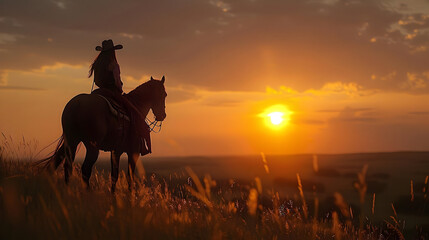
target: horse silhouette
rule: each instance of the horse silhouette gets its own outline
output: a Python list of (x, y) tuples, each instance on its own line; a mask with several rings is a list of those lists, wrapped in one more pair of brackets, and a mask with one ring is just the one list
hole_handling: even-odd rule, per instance
[[(105, 98), (97, 94), (80, 94), (71, 99), (66, 105), (63, 111), (62, 118), (62, 122), (63, 134), (54, 153), (49, 157), (38, 162), (45, 163), (47, 168), (56, 169), (64, 160), (64, 172), (65, 182), (69, 183), (69, 178), (72, 173), (72, 164), (75, 158), (76, 150), (79, 143), (82, 141), (86, 148), (86, 155), (82, 167), (82, 178), (88, 187), (93, 165), (98, 160), (99, 150), (111, 151), (111, 189), (114, 193), (118, 177), (120, 156), (125, 152), (128, 156), (128, 173), (127, 178), (130, 189), (132, 185), (135, 167), (140, 155), (140, 138), (129, 130), (129, 123), (124, 117), (120, 118), (112, 113), (111, 105), (107, 102)], [(165, 99), (167, 95), (164, 85), (165, 80), (164, 76), (161, 80), (156, 80), (151, 77), (151, 80), (147, 81), (123, 96), (133, 103), (143, 116), (146, 117), (150, 109), (154, 113), (156, 121), (162, 121), (166, 118), (165, 107)]]

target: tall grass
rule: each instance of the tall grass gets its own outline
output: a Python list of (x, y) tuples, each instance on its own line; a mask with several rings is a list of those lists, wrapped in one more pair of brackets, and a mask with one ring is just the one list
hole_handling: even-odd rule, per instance
[[(156, 175), (146, 176), (142, 164), (138, 168), (139, 176), (135, 178), (136, 184), (134, 190), (129, 192), (124, 171), (120, 174), (115, 195), (109, 191), (110, 183), (109, 174), (94, 170), (91, 180), (91, 191), (86, 190), (79, 173), (79, 167), (76, 163), (70, 185), (64, 185), (62, 170), (51, 174), (34, 172), (29, 163), (9, 160), (6, 151), (1, 151), (0, 156), (0, 239), (28, 238), (35, 239), (73, 239), (78, 238), (93, 239), (257, 239), (403, 239), (401, 224), (396, 213), (385, 224), (373, 225), (364, 222), (363, 216), (359, 225), (354, 225), (352, 209), (339, 192), (334, 194), (335, 204), (338, 209), (333, 209), (330, 214), (322, 216), (318, 215), (319, 201), (313, 200), (314, 215), (310, 210), (311, 203), (306, 201), (299, 174), (297, 174), (297, 189), (300, 195), (300, 199), (284, 199), (273, 189), (262, 189), (260, 177), (246, 184), (239, 184), (213, 179), (208, 175), (198, 176), (191, 168), (187, 168), (184, 174), (173, 174), (165, 178)], [(362, 192), (366, 190), (365, 177), (367, 166), (359, 174), (357, 194), (363, 202)], [(268, 169), (267, 157), (262, 154), (264, 166)]]
[(0, 137), (0, 156), (3, 156), (3, 159), (7, 158), (8, 161), (34, 160), (33, 158), (37, 156), (38, 142), (35, 140), (28, 140), (23, 136), (19, 138), (15, 138), (10, 135), (6, 135), (5, 133), (1, 132)]

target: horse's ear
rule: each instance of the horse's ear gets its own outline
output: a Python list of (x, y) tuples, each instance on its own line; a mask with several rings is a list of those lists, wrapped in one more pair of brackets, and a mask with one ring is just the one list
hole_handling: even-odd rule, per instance
[(152, 76), (151, 76), (150, 80), (154, 80)]
[(161, 81), (164, 85), (165, 80), (165, 76), (163, 76), (161, 80)]

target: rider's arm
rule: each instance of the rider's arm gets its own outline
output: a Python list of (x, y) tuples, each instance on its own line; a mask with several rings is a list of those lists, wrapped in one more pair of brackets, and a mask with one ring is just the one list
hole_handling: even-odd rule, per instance
[(123, 92), (122, 88), (123, 84), (121, 80), (120, 73), (120, 69), (119, 64), (115, 63), (116, 64), (113, 64), (112, 68), (113, 74), (115, 81), (115, 86), (119, 89), (121, 93)]

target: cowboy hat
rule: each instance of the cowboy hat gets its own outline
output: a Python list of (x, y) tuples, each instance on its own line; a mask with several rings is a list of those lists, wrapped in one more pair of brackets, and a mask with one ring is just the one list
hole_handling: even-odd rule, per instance
[(121, 45), (114, 45), (112, 40), (110, 39), (106, 40), (105, 39), (102, 43), (102, 46), (98, 46), (94, 49), (96, 49), (96, 51), (100, 51), (117, 50), (121, 49), (124, 47)]

